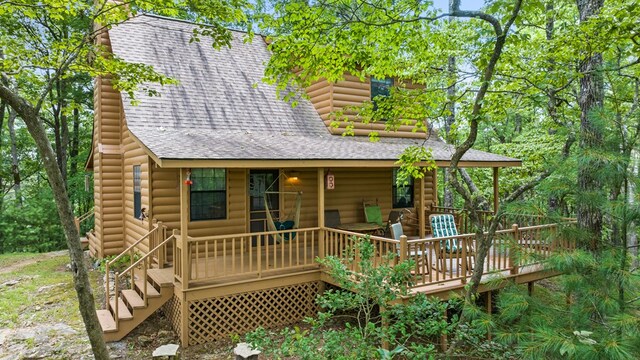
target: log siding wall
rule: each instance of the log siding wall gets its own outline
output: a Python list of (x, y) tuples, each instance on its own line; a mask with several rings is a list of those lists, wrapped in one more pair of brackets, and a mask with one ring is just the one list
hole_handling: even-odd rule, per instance
[[(188, 225), (189, 235), (195, 237), (220, 235), (246, 232), (247, 214), (247, 177), (245, 169), (227, 169), (227, 219), (190, 221)], [(152, 202), (151, 211), (154, 218), (164, 223), (170, 229), (180, 229), (180, 194), (179, 169), (154, 168), (152, 172), (152, 181), (151, 186)], [(143, 194), (143, 208), (145, 203)]]
[[(149, 187), (150, 161), (144, 150), (134, 141), (125, 123), (122, 128), (123, 173), (124, 221), (124, 248), (128, 247), (150, 231), (152, 226), (150, 217), (143, 220), (135, 218), (134, 213), (134, 202), (133, 167), (137, 165), (140, 166), (141, 174), (141, 208), (150, 209)], [(144, 241), (140, 246), (140, 250), (144, 252), (148, 252), (148, 241)]]
[[(117, 254), (123, 249), (123, 188), (122, 157), (120, 146), (122, 142), (121, 135), (121, 121), (122, 107), (120, 93), (113, 89), (109, 75), (94, 79), (94, 124), (93, 141), (94, 191), (95, 233), (99, 243), (90, 245), (92, 254), (99, 257)], [(112, 50), (108, 34), (104, 31), (99, 37), (97, 41), (109, 51)]]
[[(357, 109), (353, 108), (359, 106), (366, 102), (371, 100), (371, 87), (370, 78), (366, 77), (363, 82), (357, 77), (346, 73), (344, 80), (334, 83), (329, 83), (325, 78), (318, 81), (309, 86), (306, 90), (311, 102), (329, 130), (333, 134), (339, 135), (345, 133), (347, 126), (353, 125), (353, 133), (358, 136), (366, 136), (373, 131), (378, 132), (380, 136), (395, 137), (422, 138), (426, 138), (426, 133), (421, 131), (414, 132), (414, 126), (410, 125), (401, 125), (397, 131), (385, 131), (385, 124), (380, 122), (372, 123), (363, 123), (357, 116)], [(331, 124), (334, 120), (333, 112), (340, 111), (349, 119), (349, 122), (341, 121), (337, 122), (338, 127), (332, 127)], [(402, 86), (408, 89), (416, 89), (421, 86), (405, 82)]]

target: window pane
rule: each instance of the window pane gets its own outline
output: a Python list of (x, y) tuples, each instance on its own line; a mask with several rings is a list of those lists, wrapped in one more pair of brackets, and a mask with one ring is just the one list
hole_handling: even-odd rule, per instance
[(390, 89), (393, 85), (393, 78), (378, 79), (371, 77), (371, 100), (374, 100), (376, 96), (390, 96)]
[(414, 183), (412, 177), (407, 178), (407, 185), (397, 185), (398, 175), (398, 169), (394, 169), (393, 173), (392, 196), (393, 208), (397, 208), (414, 207)]
[(190, 191), (190, 220), (226, 219), (226, 169), (193, 169), (191, 176), (192, 183)]
[(133, 201), (133, 210), (135, 218), (140, 218), (141, 214), (141, 168), (138, 164), (133, 167), (133, 196), (134, 194)]

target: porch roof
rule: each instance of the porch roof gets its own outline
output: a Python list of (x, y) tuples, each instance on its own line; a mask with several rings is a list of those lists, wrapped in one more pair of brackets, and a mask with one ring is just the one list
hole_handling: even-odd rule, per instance
[[(299, 105), (295, 107), (277, 98), (276, 87), (262, 82), (265, 67), (270, 55), (264, 41), (258, 37), (251, 42), (244, 42), (245, 33), (234, 31), (230, 48), (214, 49), (209, 38), (203, 36), (200, 42), (190, 42), (196, 24), (149, 15), (140, 15), (109, 30), (112, 49), (115, 55), (129, 62), (151, 65), (158, 71), (179, 81), (178, 85), (162, 86), (148, 83), (145, 88), (156, 90), (159, 96), (149, 97), (142, 89), (135, 94), (138, 104), (133, 106), (127, 94), (122, 93), (125, 119), (131, 134), (158, 160), (317, 160), (396, 161), (408, 145), (421, 145), (431, 148), (436, 161), (447, 162), (455, 149), (432, 136), (428, 139), (415, 139), (382, 137), (375, 143), (364, 137), (331, 135), (311, 103), (302, 97), (295, 99)], [(482, 151), (469, 150), (461, 160), (467, 163), (492, 163), (496, 165), (518, 165), (520, 160)]]

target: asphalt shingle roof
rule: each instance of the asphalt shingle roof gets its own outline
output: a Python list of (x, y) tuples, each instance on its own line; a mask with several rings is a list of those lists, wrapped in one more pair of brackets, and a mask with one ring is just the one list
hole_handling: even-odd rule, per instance
[[(363, 137), (331, 135), (310, 102), (300, 97), (296, 108), (277, 98), (275, 87), (261, 82), (266, 64), (270, 55), (264, 42), (259, 36), (251, 42), (243, 41), (244, 33), (234, 31), (231, 48), (213, 49), (210, 39), (203, 36), (199, 42), (190, 42), (195, 24), (147, 15), (140, 15), (109, 30), (112, 49), (115, 54), (126, 61), (151, 65), (158, 71), (179, 81), (179, 85), (148, 85), (161, 95), (150, 97), (141, 91), (136, 94), (137, 105), (133, 105), (126, 94), (122, 93), (125, 116), (129, 131), (160, 159), (200, 160), (204, 159), (229, 160), (396, 160), (407, 146), (424, 144), (432, 149), (435, 160), (449, 160), (453, 151), (452, 147), (436, 140), (384, 138), (374, 143)], [(499, 162), (518, 160), (471, 149), (461, 160)]]

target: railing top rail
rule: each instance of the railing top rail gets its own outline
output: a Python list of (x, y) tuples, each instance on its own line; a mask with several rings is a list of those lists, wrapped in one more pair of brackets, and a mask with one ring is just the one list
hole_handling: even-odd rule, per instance
[[(362, 237), (367, 235), (365, 234), (359, 233), (340, 229), (332, 228), (324, 228), (324, 230), (342, 234), (352, 236)], [(386, 242), (391, 243), (398, 244), (401, 242), (398, 240), (373, 235), (369, 235), (369, 239), (382, 242)]]
[[(427, 242), (432, 242), (449, 240), (465, 238), (474, 237), (477, 235), (474, 233), (468, 233), (466, 234), (462, 234), (451, 236), (447, 236), (435, 238), (431, 238), (417, 239), (408, 240), (407, 243), (412, 244)], [(556, 227), (559, 225), (554, 223), (555, 224), (547, 224), (524, 227), (518, 227), (518, 231), (526, 231), (543, 229), (547, 229)], [(507, 228), (509, 229), (496, 230), (495, 234), (500, 235), (506, 234), (515, 232), (512, 228)], [(489, 233), (484, 232), (485, 235)]]
[(451, 236), (447, 236), (434, 238), (412, 239), (407, 241), (408, 244), (414, 244), (426, 242), (436, 242), (450, 240), (460, 239), (474, 237), (477, 235), (474, 233), (468, 233), (466, 234), (462, 234)]
[(120, 273), (119, 276), (124, 276), (124, 274), (129, 272), (134, 268), (151, 256), (151, 254), (152, 254), (163, 246), (168, 242), (173, 239), (174, 239), (174, 235), (171, 235), (160, 243), (146, 254), (131, 265)]
[(78, 221), (81, 222), (89, 218), (95, 214), (94, 210), (92, 209), (81, 215), (77, 217)]
[(196, 237), (188, 236), (188, 242), (193, 242), (206, 241), (226, 239), (237, 237), (257, 236), (264, 235), (277, 235), (296, 232), (315, 231), (320, 230), (320, 227), (314, 227), (310, 228), (304, 228), (284, 230), (271, 231), (250, 233), (243, 233), (220, 235), (210, 236)]
[[(153, 229), (144, 235), (139, 239), (107, 263), (111, 265), (114, 263), (136, 246), (138, 245), (144, 240), (150, 236), (153, 232), (158, 230), (160, 226), (158, 225), (160, 224), (153, 224)], [(166, 226), (162, 225), (163, 228), (166, 228)]]

